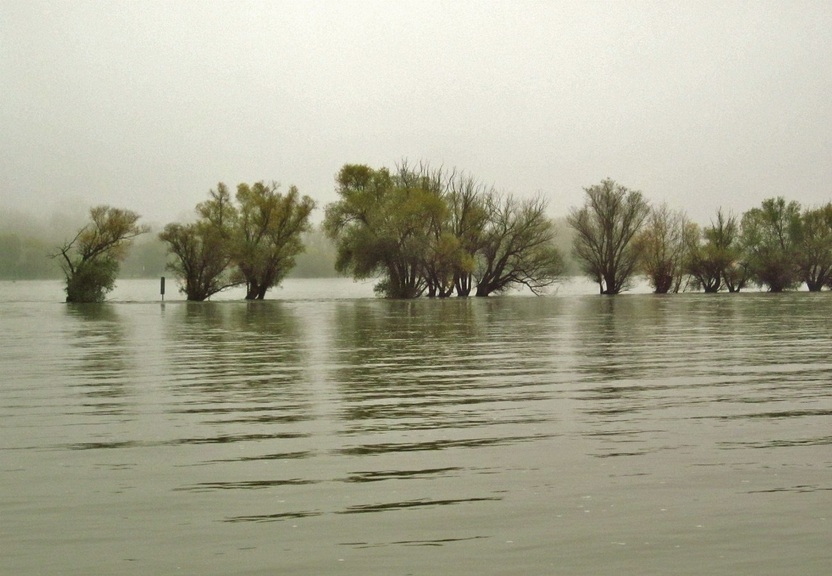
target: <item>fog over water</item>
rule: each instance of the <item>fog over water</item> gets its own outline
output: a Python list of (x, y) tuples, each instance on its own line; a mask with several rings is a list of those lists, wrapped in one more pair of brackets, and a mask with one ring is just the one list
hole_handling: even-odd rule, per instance
[(562, 215), (581, 202), (581, 189), (609, 176), (706, 224), (720, 205), (739, 214), (768, 197), (781, 195), (809, 206), (829, 201), (828, 177), (832, 164), (832, 38), (832, 7), (825, 1), (767, 2), (378, 2), (362, 0), (313, 4), (276, 1), (214, 2), (146, 0), (135, 2), (4, 0), (0, 3), (0, 210), (71, 212), (102, 202), (137, 210), (148, 222), (160, 224), (184, 218), (217, 182), (281, 181), (326, 204), (334, 199), (333, 176), (345, 162), (390, 166), (403, 158), (463, 169), (495, 187), (526, 196), (541, 190), (551, 201), (552, 215)]
[(0, 486), (0, 574), (435, 574), (820, 575), (831, 565), (832, 365), (830, 359), (832, 302), (828, 293), (625, 295), (612, 298), (564, 292), (557, 296), (397, 301), (369, 298), (370, 287), (343, 280), (288, 281), (276, 301), (159, 302), (154, 281), (120, 281), (119, 301), (93, 305), (61, 304), (59, 282), (0, 282)]
[[(372, 282), (289, 279), (264, 302), (246, 302), (235, 289), (204, 303), (186, 303), (169, 276), (165, 303), (160, 302), (159, 280), (121, 280), (104, 305), (66, 305), (62, 280), (0, 282), (0, 574), (90, 575), (129, 574), (368, 574), (822, 575), (832, 566), (832, 300), (829, 292), (651, 295), (644, 286), (610, 299), (584, 280), (564, 283), (553, 296), (397, 301), (372, 298)], [(346, 162), (391, 167), (404, 158), (466, 171), (485, 183), (526, 198), (541, 191), (557, 218), (583, 202), (582, 189), (609, 177), (706, 225), (720, 206), (738, 215), (775, 195), (812, 207), (832, 200), (832, 3), (824, 2), (400, 1), (351, 0), (340, 2), (145, 0), (132, 2), (0, 0), (0, 241), (24, 240), (17, 261), (35, 263), (84, 223), (89, 206), (105, 203), (137, 211), (153, 227), (188, 219), (216, 182), (278, 181), (318, 200), (315, 222), (335, 195), (333, 177)], [(46, 278), (52, 271), (38, 268), (18, 277)]]

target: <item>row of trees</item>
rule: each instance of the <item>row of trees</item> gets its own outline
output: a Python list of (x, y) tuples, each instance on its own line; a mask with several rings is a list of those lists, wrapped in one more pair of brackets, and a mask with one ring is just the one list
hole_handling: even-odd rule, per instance
[(284, 195), (276, 183), (268, 184), (259, 182), (252, 185), (238, 184), (235, 202), (226, 186), (221, 183), (210, 194), (210, 198), (196, 207), (198, 218), (195, 222), (187, 224), (171, 223), (160, 233), (160, 238), (167, 243), (173, 258), (168, 266), (182, 281), (182, 289), (188, 300), (202, 301), (214, 294), (229, 287), (245, 284), (247, 300), (263, 300), (269, 289), (279, 284), (294, 266), (295, 258), (304, 248), (300, 236), (309, 229), (309, 217), (316, 203), (307, 196), (301, 197), (296, 187), (292, 186)]
[(677, 292), (684, 288), (700, 289), (711, 293), (723, 290), (738, 292), (750, 284), (776, 292), (793, 289), (804, 282), (810, 291), (819, 291), (825, 286), (832, 287), (832, 203), (803, 210), (797, 202), (787, 202), (781, 197), (764, 200), (761, 205), (744, 213), (741, 218), (719, 210), (709, 226), (701, 228), (680, 212), (672, 211), (665, 205), (651, 207), (639, 192), (630, 190), (609, 179), (586, 189), (586, 204), (581, 208), (572, 210), (568, 220), (576, 233), (574, 250), (586, 275), (596, 281), (602, 294), (616, 294), (625, 289), (635, 274), (644, 274), (656, 293)]
[[(285, 194), (280, 193), (277, 184), (259, 182), (253, 185), (239, 184), (234, 199), (224, 183), (210, 191), (208, 200), (196, 205), (197, 219), (189, 224), (170, 223), (158, 236), (167, 244), (171, 257), (167, 267), (181, 279), (181, 290), (189, 300), (201, 301), (226, 288), (245, 284), (247, 299), (263, 299), (269, 289), (279, 284), (294, 264), (294, 257), (304, 249), (300, 236), (309, 229), (309, 218), (315, 203), (307, 196), (301, 197), (294, 186)], [(55, 255), (60, 258), (66, 279), (67, 302), (100, 302), (113, 287), (119, 267), (133, 238), (150, 230), (137, 224), (139, 217), (135, 212), (100, 205), (90, 210), (91, 222), (81, 229), (73, 239), (63, 244)]]
[[(347, 164), (336, 175), (337, 200), (326, 207), (323, 229), (336, 246), (336, 270), (357, 279), (377, 278), (376, 292), (390, 298), (469, 296), (486, 296), (523, 286), (538, 294), (561, 279), (565, 269), (564, 255), (556, 244), (555, 229), (542, 196), (524, 200), (499, 192), (462, 173), (403, 163), (392, 170)], [(572, 209), (566, 221), (574, 230), (573, 254), (585, 275), (598, 283), (600, 294), (617, 294), (627, 289), (635, 276), (644, 275), (658, 294), (693, 289), (736, 292), (752, 283), (777, 293), (805, 282), (812, 292), (832, 285), (832, 204), (803, 211), (798, 203), (772, 198), (739, 217), (718, 211), (710, 226), (701, 228), (665, 205), (651, 207), (642, 194), (608, 179), (586, 189), (584, 206)], [(170, 223), (159, 235), (169, 251), (168, 268), (180, 278), (181, 290), (189, 300), (203, 300), (231, 286), (246, 285), (246, 299), (261, 299), (289, 273), (304, 248), (303, 235), (310, 230), (309, 218), (316, 204), (293, 186), (284, 194), (276, 183), (239, 184), (235, 196), (221, 182), (196, 209), (196, 219), (188, 224)], [(90, 222), (56, 252), (66, 276), (67, 301), (100, 301), (113, 286), (119, 267), (133, 238), (148, 231), (131, 211), (102, 206), (91, 209)]]

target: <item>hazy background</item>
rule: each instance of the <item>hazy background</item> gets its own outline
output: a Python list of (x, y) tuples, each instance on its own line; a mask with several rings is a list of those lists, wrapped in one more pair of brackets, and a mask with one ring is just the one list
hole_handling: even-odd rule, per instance
[(831, 200), (832, 157), (832, 2), (813, 2), (401, 2), (152, 1), (114, 2), (0, 0), (0, 224), (32, 217), (44, 222), (81, 218), (89, 206), (103, 202), (136, 210), (154, 226), (185, 218), (217, 182), (272, 180), (296, 185), (323, 205), (335, 199), (332, 177), (345, 162), (391, 166), (404, 157), (462, 169), (501, 189), (523, 195), (541, 191), (550, 199), (552, 215), (562, 216), (582, 201), (582, 188), (609, 176), (706, 224), (719, 205), (740, 213), (768, 197), (782, 195), (810, 206)]

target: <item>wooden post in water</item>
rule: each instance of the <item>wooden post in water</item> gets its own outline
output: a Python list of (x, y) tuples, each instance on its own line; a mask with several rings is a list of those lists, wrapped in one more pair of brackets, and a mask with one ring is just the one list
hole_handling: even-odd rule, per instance
[(163, 276), (161, 277), (160, 290), (162, 301), (163, 302), (164, 302), (165, 288), (165, 277)]

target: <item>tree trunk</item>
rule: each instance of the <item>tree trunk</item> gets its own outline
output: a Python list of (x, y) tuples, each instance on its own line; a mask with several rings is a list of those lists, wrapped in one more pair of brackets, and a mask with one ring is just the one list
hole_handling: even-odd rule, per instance
[(470, 275), (461, 275), (456, 278), (455, 282), (456, 292), (459, 297), (466, 297), (470, 295), (472, 284)]
[(259, 286), (256, 281), (251, 280), (246, 283), (247, 289), (245, 299), (248, 300), (256, 300), (259, 289)]
[(620, 289), (617, 285), (614, 275), (605, 275), (601, 289), (601, 294), (606, 295), (615, 295), (619, 293)]
[(655, 279), (655, 286), (654, 293), (659, 294), (667, 294), (669, 291), (673, 283), (673, 278), (670, 276), (662, 276)]

